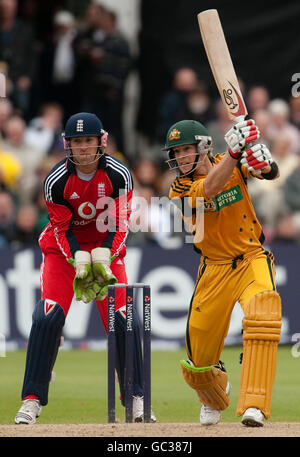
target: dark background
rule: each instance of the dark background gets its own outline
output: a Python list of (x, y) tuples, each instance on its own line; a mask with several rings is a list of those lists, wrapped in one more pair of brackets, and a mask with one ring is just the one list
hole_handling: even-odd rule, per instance
[(180, 67), (189, 66), (196, 70), (200, 79), (206, 82), (213, 95), (217, 95), (216, 88), (205, 53), (198, 27), (197, 14), (202, 11), (213, 8), (218, 10), (232, 59), (235, 66), (237, 75), (245, 83), (245, 88), (257, 84), (264, 84), (269, 90), (272, 98), (280, 97), (286, 99), (290, 97), (292, 84), (291, 79), (292, 75), (300, 71), (300, 40), (299, 36), (300, 16), (300, 1), (273, 1), (269, 2), (255, 1), (241, 3), (231, 0), (227, 1), (171, 0), (145, 0), (140, 3), (142, 24), (139, 39), (140, 53), (138, 65), (141, 82), (141, 100), (139, 118), (139, 128), (147, 134), (151, 133), (151, 127), (156, 117), (157, 104), (163, 92), (171, 86), (173, 73)]
[[(202, 11), (213, 8), (218, 10), (231, 55), (238, 77), (242, 79), (246, 89), (255, 84), (262, 84), (268, 88), (271, 98), (279, 97), (288, 100), (293, 84), (291, 80), (292, 75), (300, 71), (300, 40), (299, 36), (300, 16), (300, 2), (296, 0), (284, 1), (254, 1), (242, 3), (232, 0), (201, 1), (197, 0), (140, 0), (140, 10), (141, 26), (138, 38), (139, 51), (134, 64), (140, 78), (140, 99), (137, 128), (151, 138), (153, 127), (157, 122), (157, 107), (162, 96), (172, 85), (172, 79), (176, 70), (187, 65), (196, 70), (200, 79), (206, 82), (213, 96), (218, 96), (199, 32), (197, 14)], [(43, 2), (36, 0), (19, 0), (20, 15), (34, 22), (38, 40), (44, 40), (51, 31), (53, 13), (58, 9), (65, 8), (71, 10), (79, 20), (84, 20), (84, 11), (90, 0), (54, 0)]]

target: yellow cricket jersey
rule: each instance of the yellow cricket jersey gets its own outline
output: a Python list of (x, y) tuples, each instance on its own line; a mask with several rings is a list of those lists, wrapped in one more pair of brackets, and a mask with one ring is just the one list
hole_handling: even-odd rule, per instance
[[(194, 245), (197, 251), (201, 251), (202, 255), (210, 260), (217, 261), (229, 261), (241, 255), (245, 255), (250, 252), (261, 249), (264, 238), (261, 226), (255, 213), (247, 187), (246, 181), (250, 174), (248, 169), (238, 163), (233, 171), (232, 175), (224, 187), (215, 197), (208, 199), (205, 194), (204, 187), (204, 181), (207, 176), (187, 177), (189, 176), (182, 177), (178, 176), (171, 186), (169, 194), (169, 198), (176, 203), (176, 199), (181, 199), (181, 208), (184, 208), (183, 201), (184, 197), (190, 197), (188, 200), (190, 205), (195, 208), (196, 197), (204, 197), (204, 217), (203, 236), (200, 237), (200, 241), (194, 237)], [(212, 158), (213, 166), (223, 159), (225, 154), (218, 154)], [(197, 223), (195, 214), (193, 217), (193, 224)]]

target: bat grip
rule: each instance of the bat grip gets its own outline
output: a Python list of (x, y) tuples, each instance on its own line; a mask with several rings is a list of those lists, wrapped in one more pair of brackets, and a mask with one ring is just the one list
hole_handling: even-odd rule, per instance
[(245, 120), (245, 116), (244, 115), (240, 115), (240, 116), (235, 117), (234, 122), (236, 124)]

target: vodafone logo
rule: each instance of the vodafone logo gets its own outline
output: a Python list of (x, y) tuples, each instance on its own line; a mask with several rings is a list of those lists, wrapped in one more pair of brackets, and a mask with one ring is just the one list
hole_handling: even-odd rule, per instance
[(83, 202), (78, 208), (78, 215), (84, 219), (92, 219), (96, 214), (96, 208), (89, 202)]

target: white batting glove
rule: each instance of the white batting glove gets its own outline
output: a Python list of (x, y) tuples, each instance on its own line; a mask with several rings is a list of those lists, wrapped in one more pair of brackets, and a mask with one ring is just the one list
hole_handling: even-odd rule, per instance
[(255, 172), (256, 171), (261, 171), (261, 170), (274, 162), (272, 155), (268, 148), (263, 144), (257, 144), (242, 153), (242, 158), (240, 162), (251, 171)]
[(235, 159), (238, 160), (241, 156), (241, 154), (244, 149), (246, 145), (256, 140), (260, 137), (260, 132), (258, 128), (255, 124), (255, 120), (249, 119), (251, 120), (245, 120), (237, 123), (226, 133), (224, 138), (229, 147), (228, 153)]

